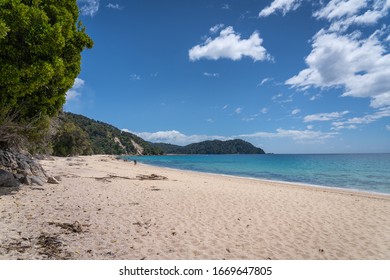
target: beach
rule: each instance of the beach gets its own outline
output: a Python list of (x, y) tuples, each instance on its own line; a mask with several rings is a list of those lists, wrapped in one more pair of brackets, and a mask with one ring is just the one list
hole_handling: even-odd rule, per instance
[(178, 259), (266, 259), (277, 260), (344, 259), (390, 259), (390, 196), (307, 186), (295, 184), (177, 170), (157, 167), (119, 160), (112, 156), (101, 155), (63, 158), (56, 157), (40, 161), (49, 176), (60, 178), (59, 184), (46, 183), (42, 186), (23, 186), (17, 191), (0, 196), (0, 259), (100, 259), (129, 259), (133, 260)]

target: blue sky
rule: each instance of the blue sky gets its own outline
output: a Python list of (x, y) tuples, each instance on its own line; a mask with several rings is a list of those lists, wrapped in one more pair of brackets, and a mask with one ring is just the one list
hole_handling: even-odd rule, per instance
[(266, 152), (285, 153), (390, 152), (390, 0), (342, 0), (320, 1), (298, 0), (227, 0), (223, 1), (147, 0), (78, 0), (82, 21), (95, 43), (94, 49), (83, 51), (82, 71), (67, 95), (66, 111), (82, 114), (132, 132), (149, 141), (172, 143), (181, 145), (211, 139), (241, 138), (263, 148)]

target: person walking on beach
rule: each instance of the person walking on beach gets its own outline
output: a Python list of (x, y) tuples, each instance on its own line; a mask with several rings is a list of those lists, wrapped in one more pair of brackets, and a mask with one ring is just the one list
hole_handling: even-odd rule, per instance
[(134, 165), (137, 165), (137, 161), (135, 159), (134, 161)]

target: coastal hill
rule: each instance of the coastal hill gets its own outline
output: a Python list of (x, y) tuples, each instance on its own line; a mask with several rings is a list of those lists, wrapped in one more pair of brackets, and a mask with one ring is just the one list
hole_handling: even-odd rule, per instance
[(131, 133), (123, 131), (109, 124), (91, 119), (84, 116), (66, 112), (59, 114), (56, 126), (57, 133), (54, 136), (52, 142), (53, 150), (53, 154), (58, 156), (79, 155), (106, 154), (158, 155), (162, 154), (162, 151), (141, 138)]
[(52, 138), (53, 154), (58, 156), (79, 155), (106, 154), (160, 155), (165, 154), (264, 154), (264, 151), (260, 148), (255, 147), (249, 143), (239, 139), (226, 141), (214, 140), (190, 144), (186, 146), (181, 146), (162, 143), (154, 143), (148, 142), (137, 136), (131, 133), (123, 131), (109, 124), (91, 119), (81, 115), (65, 112), (59, 115), (55, 127), (56, 133)]
[(234, 140), (221, 141), (219, 140), (212, 140), (195, 143), (184, 146), (173, 145), (171, 144), (160, 143), (150, 144), (160, 149), (167, 154), (265, 154), (264, 150), (258, 148), (247, 142), (240, 139), (236, 139)]

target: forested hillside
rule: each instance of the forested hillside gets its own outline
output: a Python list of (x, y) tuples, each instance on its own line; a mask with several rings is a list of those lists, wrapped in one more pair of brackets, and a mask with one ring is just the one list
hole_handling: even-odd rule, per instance
[(205, 141), (203, 142), (190, 144), (186, 146), (179, 146), (170, 144), (160, 143), (156, 143), (152, 145), (161, 149), (164, 153), (169, 154), (264, 154), (265, 152), (260, 148), (258, 148), (247, 142), (240, 139), (231, 140), (223, 141), (217, 140)]
[(52, 141), (53, 149), (53, 154), (58, 156), (77, 155), (106, 154), (123, 154), (146, 155), (158, 155), (163, 153), (158, 147), (154, 147), (136, 135), (122, 131), (111, 125), (98, 121), (93, 120), (84, 116), (70, 113), (61, 113), (58, 119), (57, 128), (57, 132), (54, 136)]

